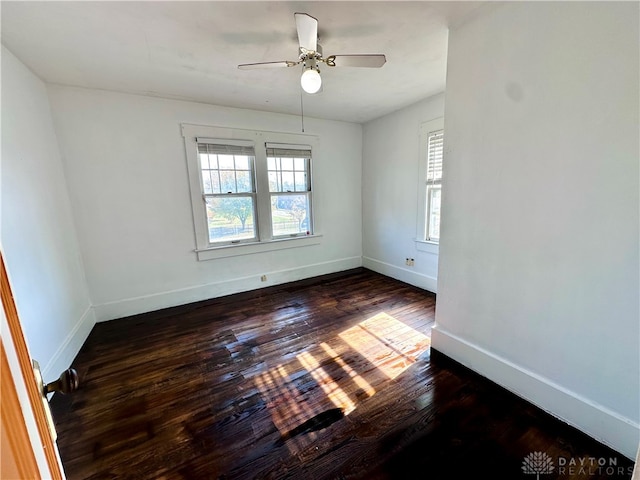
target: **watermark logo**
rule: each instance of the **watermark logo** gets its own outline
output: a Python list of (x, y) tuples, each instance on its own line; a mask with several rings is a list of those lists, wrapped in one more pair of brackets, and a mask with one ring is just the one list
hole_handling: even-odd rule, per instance
[(536, 480), (540, 480), (540, 474), (552, 474), (555, 468), (552, 458), (544, 452), (531, 452), (524, 458), (523, 462), (522, 469), (525, 474), (536, 474)]
[(619, 465), (617, 457), (594, 457), (590, 456), (574, 457), (567, 457), (559, 456), (555, 459), (544, 452), (535, 451), (528, 454), (523, 460), (521, 468), (524, 474), (536, 475), (536, 480), (540, 480), (540, 476), (554, 473), (560, 477), (557, 478), (580, 476), (580, 477), (591, 476), (606, 476), (627, 477), (632, 475), (633, 465)]

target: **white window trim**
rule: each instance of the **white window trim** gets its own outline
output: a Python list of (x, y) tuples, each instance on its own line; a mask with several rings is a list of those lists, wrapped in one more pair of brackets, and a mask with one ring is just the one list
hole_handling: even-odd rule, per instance
[(264, 242), (245, 243), (230, 245), (226, 245), (206, 248), (202, 250), (196, 249), (198, 260), (207, 260), (260, 253), (320, 244), (322, 235), (318, 234), (294, 237), (290, 238), (279, 238)]
[[(313, 221), (313, 234), (288, 238), (273, 238), (271, 231), (270, 203), (257, 201), (258, 233), (258, 241), (234, 244), (210, 245), (205, 207), (202, 198), (199, 161), (197, 151), (197, 138), (207, 138), (222, 139), (232, 144), (239, 141), (244, 144), (250, 141), (255, 147), (255, 172), (256, 190), (269, 194), (265, 143), (274, 143), (311, 146), (313, 156), (318, 151), (319, 137), (311, 135), (239, 129), (222, 127), (188, 124), (181, 124), (182, 137), (184, 137), (196, 246), (195, 250), (198, 260), (206, 260), (258, 253), (320, 244), (322, 236), (319, 232), (319, 215), (314, 202)], [(314, 184), (314, 159), (311, 163), (311, 195), (313, 200)]]
[(431, 241), (422, 240), (416, 237), (415, 241), (416, 245), (416, 249), (420, 251), (437, 255), (439, 254), (439, 243)]
[(427, 187), (426, 178), (427, 174), (428, 140), (430, 133), (444, 128), (444, 117), (439, 117), (432, 120), (422, 123), (419, 130), (419, 149), (418, 198), (417, 219), (416, 223), (417, 227), (415, 240), (417, 249), (423, 251), (430, 253), (438, 254), (439, 250), (439, 242), (431, 241), (426, 241), (427, 223)]

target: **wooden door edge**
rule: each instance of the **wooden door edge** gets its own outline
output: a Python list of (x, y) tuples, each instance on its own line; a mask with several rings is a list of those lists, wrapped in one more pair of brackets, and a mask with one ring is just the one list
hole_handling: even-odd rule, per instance
[[(4, 343), (0, 341), (0, 353), (1, 357), (0, 370), (2, 374), (0, 378), (0, 417), (3, 431), (3, 438), (7, 438), (9, 444), (2, 447), (2, 465), (6, 468), (10, 468), (5, 455), (11, 455), (18, 478), (29, 479), (38, 479), (40, 475), (39, 468), (33, 450), (22, 412), (18, 395), (5, 350)], [(0, 471), (0, 478), (5, 478), (8, 472)]]
[(57, 452), (57, 447), (50, 432), (48, 422), (41, 395), (37, 387), (33, 370), (33, 365), (24, 336), (9, 281), (2, 252), (0, 250), (0, 296), (20, 367), (21, 373), (25, 381), (30, 404), (36, 423), (40, 442), (42, 446), (52, 480), (64, 480), (64, 476)]

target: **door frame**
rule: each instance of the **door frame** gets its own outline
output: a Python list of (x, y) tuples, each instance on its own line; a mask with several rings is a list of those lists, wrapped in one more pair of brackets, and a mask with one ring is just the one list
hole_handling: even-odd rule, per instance
[[(12, 348), (7, 343), (13, 344), (20, 370), (15, 369), (8, 375), (1, 375), (2, 408), (1, 408), (3, 435), (7, 435), (15, 466), (21, 472), (21, 478), (33, 478), (33, 472), (43, 475), (35, 457), (44, 455), (48, 469), (48, 478), (55, 480), (63, 480), (65, 477), (58, 450), (50, 429), (45, 407), (36, 381), (31, 358), (20, 321), (8, 277), (3, 254), (0, 249), (0, 296), (9, 331), (2, 339), (2, 368), (10, 368), (5, 350)], [(37, 438), (30, 438), (23, 410), (30, 410), (36, 423)], [(21, 402), (16, 388), (19, 382), (14, 377), (22, 377), (25, 387), (29, 403)], [(16, 411), (16, 407), (21, 407), (20, 411)]]

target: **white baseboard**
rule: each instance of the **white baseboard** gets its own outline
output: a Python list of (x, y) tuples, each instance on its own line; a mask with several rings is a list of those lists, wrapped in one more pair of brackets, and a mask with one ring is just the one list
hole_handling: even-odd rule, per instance
[(358, 256), (276, 271), (266, 272), (267, 281), (262, 282), (259, 275), (246, 276), (237, 278), (148, 295), (95, 305), (96, 319), (100, 322), (185, 304), (252, 290), (346, 270), (362, 266), (362, 257)]
[(42, 374), (43, 380), (47, 383), (58, 379), (61, 373), (69, 368), (75, 358), (89, 335), (96, 322), (94, 309), (89, 305), (86, 310), (49, 361), (42, 370)]
[(366, 268), (404, 282), (418, 287), (437, 294), (437, 278), (428, 276), (411, 270), (399, 267), (368, 257), (363, 257), (362, 265)]
[(535, 373), (519, 366), (461, 338), (436, 325), (431, 329), (431, 347), (519, 396), (564, 422), (576, 428), (632, 460), (636, 457), (640, 435), (640, 425), (629, 419), (565, 388)]

